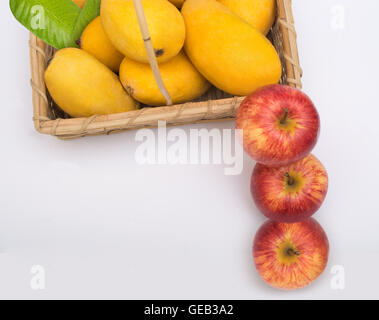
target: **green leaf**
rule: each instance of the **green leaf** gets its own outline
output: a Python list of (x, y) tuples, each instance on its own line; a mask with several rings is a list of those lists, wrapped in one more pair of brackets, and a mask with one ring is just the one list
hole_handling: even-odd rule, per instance
[(75, 40), (78, 40), (86, 27), (90, 22), (100, 15), (100, 8), (101, 0), (92, 0), (88, 1), (88, 0), (87, 1), (85, 5), (81, 11), (76, 23), (75, 27), (73, 31), (73, 36)]
[(10, 8), (17, 20), (39, 38), (50, 45), (58, 49), (69, 47), (77, 47), (76, 41), (80, 36), (85, 27), (94, 19), (99, 15), (100, 7), (100, 0), (88, 0), (82, 11), (72, 0), (10, 0)]

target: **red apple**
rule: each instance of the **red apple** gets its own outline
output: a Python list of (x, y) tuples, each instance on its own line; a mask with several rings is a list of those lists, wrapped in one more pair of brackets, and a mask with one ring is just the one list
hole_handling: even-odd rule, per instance
[(258, 162), (271, 166), (282, 166), (299, 160), (309, 154), (317, 142), (320, 128), (320, 122), (318, 113), (310, 98), (299, 90), (288, 86), (280, 85), (270, 85), (257, 90), (243, 101), (238, 111), (236, 121), (236, 127), (243, 130), (243, 143), (245, 151), (254, 159)]
[(303, 159), (292, 164), (282, 167), (269, 167), (258, 163), (255, 167), (251, 179), (251, 192), (256, 205), (263, 214), (274, 221), (287, 222), (287, 223), (298, 222), (307, 219), (319, 209), (326, 196), (328, 188), (328, 176), (324, 167), (316, 157), (311, 154)]
[(262, 278), (270, 285), (277, 288), (286, 289), (297, 289), (308, 285), (316, 279), (324, 270), (327, 264), (329, 249), (329, 245), (327, 237), (323, 229), (315, 219), (310, 218), (302, 222), (290, 224), (271, 221), (268, 221), (260, 228), (255, 237), (253, 248), (253, 254), (256, 267)]

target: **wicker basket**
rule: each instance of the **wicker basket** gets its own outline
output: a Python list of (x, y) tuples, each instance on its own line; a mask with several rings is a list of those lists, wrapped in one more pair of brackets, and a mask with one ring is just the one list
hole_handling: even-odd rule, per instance
[[(54, 53), (54, 49), (36, 37), (31, 33), (30, 42), (31, 72), (31, 83), (33, 90), (33, 105), (34, 115), (33, 119), (36, 130), (41, 133), (56, 136), (62, 139), (71, 139), (90, 135), (109, 134), (134, 129), (150, 127), (156, 127), (159, 120), (164, 120), (169, 125), (177, 125), (215, 121), (228, 120), (233, 119), (240, 104), (244, 98), (231, 96), (215, 88), (210, 89), (208, 93), (196, 101), (179, 105), (151, 108), (147, 107), (136, 111), (107, 115), (97, 115), (87, 118), (71, 118), (55, 105), (48, 93), (44, 81), (44, 74), (47, 63)], [(282, 61), (283, 71), (281, 82), (301, 89), (302, 72), (300, 68), (294, 23), (291, 5), (291, 0), (277, 0), (277, 20), (268, 36), (276, 48)]]

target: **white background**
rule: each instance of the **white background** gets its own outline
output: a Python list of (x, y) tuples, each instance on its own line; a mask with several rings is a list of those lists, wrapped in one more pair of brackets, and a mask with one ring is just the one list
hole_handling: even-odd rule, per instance
[[(215, 299), (312, 299), (378, 298), (379, 274), (379, 181), (379, 107), (378, 98), (379, 50), (377, 18), (379, 4), (378, 0), (294, 0), (293, 4), (302, 66), (304, 70), (304, 89), (314, 100), (322, 118), (322, 134), (314, 152), (327, 168), (330, 176), (329, 194), (322, 208), (315, 216), (327, 232), (331, 247), (328, 269), (314, 284), (302, 290), (291, 292), (278, 291), (267, 286), (259, 277), (252, 263), (251, 248), (255, 233), (264, 220), (252, 203), (249, 191), (249, 180), (254, 163), (245, 156), (243, 175), (225, 176), (221, 165), (193, 166), (139, 166), (133, 157), (138, 144), (135, 140), (135, 132), (63, 142), (53, 137), (40, 135), (33, 129), (28, 42), (28, 32), (12, 18), (7, 0), (0, 3), (1, 60), (0, 79), (1, 96), (0, 145), (0, 298), (43, 298)], [(32, 265), (43, 265), (46, 271), (46, 290), (31, 290)], [(331, 268), (335, 265), (343, 265), (346, 275), (345, 290), (333, 290)], [(333, 9), (336, 5), (344, 7), (346, 18), (344, 29), (333, 28)], [(233, 121), (219, 124), (185, 126), (187, 131), (191, 128), (233, 128)]]

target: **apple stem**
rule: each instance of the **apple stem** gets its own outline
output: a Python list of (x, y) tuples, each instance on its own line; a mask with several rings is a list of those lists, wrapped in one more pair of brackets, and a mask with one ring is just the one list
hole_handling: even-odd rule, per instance
[(289, 113), (289, 109), (287, 108), (284, 109), (284, 114), (280, 121), (280, 124), (284, 125), (286, 122), (288, 118)]
[(300, 254), (300, 252), (299, 251), (295, 251), (295, 250), (291, 248), (287, 250), (287, 254), (291, 256), (294, 255), (295, 255), (299, 256)]
[(290, 186), (294, 184), (295, 182), (294, 177), (293, 179), (287, 171), (285, 175), (285, 176), (288, 180), (288, 185), (290, 185)]

